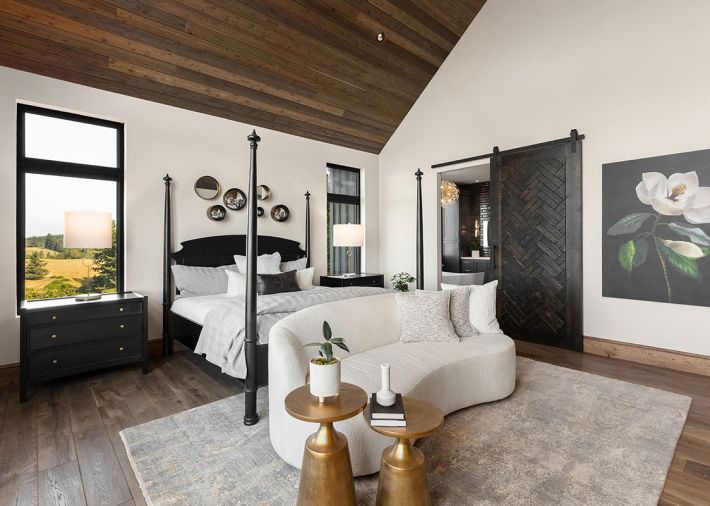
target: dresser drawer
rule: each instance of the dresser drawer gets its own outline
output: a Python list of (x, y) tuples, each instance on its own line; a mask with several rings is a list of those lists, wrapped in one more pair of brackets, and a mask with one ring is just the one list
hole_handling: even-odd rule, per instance
[(83, 371), (98, 366), (115, 362), (127, 361), (141, 357), (141, 341), (140, 336), (130, 338), (93, 343), (77, 347), (43, 351), (30, 356), (30, 379), (37, 379), (46, 378), (68, 374), (74, 371)]
[(61, 346), (67, 344), (77, 343), (100, 338), (121, 338), (137, 336), (141, 333), (142, 320), (140, 316), (126, 316), (75, 323), (62, 324), (33, 328), (29, 329), (29, 343), (31, 351), (47, 348)]
[(89, 304), (70, 309), (33, 311), (28, 314), (27, 319), (29, 325), (36, 325), (83, 321), (90, 319), (102, 318), (116, 316), (122, 316), (137, 315), (141, 314), (142, 308), (141, 302), (114, 303), (99, 305), (95, 304), (93, 305)]

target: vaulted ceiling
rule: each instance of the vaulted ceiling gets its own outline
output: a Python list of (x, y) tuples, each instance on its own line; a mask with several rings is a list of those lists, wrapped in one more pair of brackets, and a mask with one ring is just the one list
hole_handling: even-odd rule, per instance
[[(0, 0), (0, 65), (60, 79), (378, 154), (486, 0), (44, 0)], [(384, 33), (384, 41), (378, 42), (379, 32)]]

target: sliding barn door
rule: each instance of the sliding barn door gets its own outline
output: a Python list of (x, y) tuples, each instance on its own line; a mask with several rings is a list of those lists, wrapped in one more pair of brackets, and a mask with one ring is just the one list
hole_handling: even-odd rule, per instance
[(494, 157), (491, 162), (492, 224), (491, 237), (494, 248), (494, 277), (499, 280), (498, 293), (499, 321), (504, 332), (511, 338), (582, 351), (581, 166), (581, 141), (571, 141), (519, 153)]

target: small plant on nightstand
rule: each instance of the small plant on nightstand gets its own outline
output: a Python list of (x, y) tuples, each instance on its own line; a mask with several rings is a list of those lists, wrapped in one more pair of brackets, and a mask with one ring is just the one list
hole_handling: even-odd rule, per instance
[(391, 279), (392, 286), (394, 290), (402, 292), (408, 292), (410, 284), (415, 282), (417, 279), (410, 274), (406, 272), (402, 272), (392, 276)]
[(315, 346), (319, 347), (319, 357), (311, 359), (309, 364), (310, 372), (310, 390), (311, 394), (318, 397), (320, 402), (324, 402), (325, 397), (339, 395), (340, 379), (340, 360), (333, 355), (333, 345), (338, 347), (349, 353), (349, 349), (345, 343), (345, 339), (341, 337), (333, 337), (331, 328), (327, 321), (324, 321), (322, 329), (324, 340), (323, 342), (314, 342), (305, 344), (304, 347), (309, 346)]

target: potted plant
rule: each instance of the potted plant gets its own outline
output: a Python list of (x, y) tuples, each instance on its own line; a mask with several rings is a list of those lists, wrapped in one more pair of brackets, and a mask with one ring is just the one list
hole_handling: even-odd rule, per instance
[(406, 272), (402, 272), (392, 276), (391, 279), (392, 286), (394, 290), (404, 292), (408, 292), (410, 284), (415, 282), (417, 279), (410, 274)]
[(322, 329), (324, 342), (315, 342), (306, 344), (303, 346), (315, 346), (319, 347), (319, 357), (311, 359), (309, 364), (310, 372), (310, 390), (311, 394), (318, 397), (320, 402), (324, 402), (325, 397), (338, 395), (340, 387), (341, 368), (341, 364), (339, 359), (333, 355), (333, 345), (338, 347), (349, 353), (349, 350), (343, 337), (333, 337), (331, 328), (327, 321), (324, 321)]
[(471, 241), (471, 257), (474, 258), (479, 258), (480, 256), (480, 242), (478, 238), (473, 238)]

